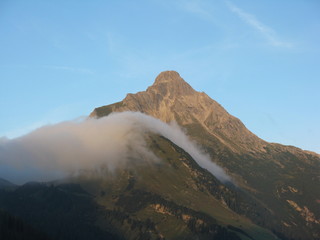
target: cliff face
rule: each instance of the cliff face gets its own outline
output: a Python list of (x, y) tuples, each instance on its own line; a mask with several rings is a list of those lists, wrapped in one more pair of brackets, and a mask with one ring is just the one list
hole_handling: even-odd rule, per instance
[(186, 128), (190, 125), (194, 124), (198, 124), (214, 137), (235, 152), (250, 151), (263, 151), (266, 143), (248, 130), (240, 120), (231, 115), (218, 103), (203, 92), (197, 92), (174, 71), (167, 71), (159, 74), (156, 79), (153, 85), (145, 91), (134, 94), (128, 94), (123, 101), (115, 104), (95, 109), (90, 116), (93, 117), (101, 117), (110, 112), (137, 111), (145, 113), (166, 122), (176, 121), (181, 126)]

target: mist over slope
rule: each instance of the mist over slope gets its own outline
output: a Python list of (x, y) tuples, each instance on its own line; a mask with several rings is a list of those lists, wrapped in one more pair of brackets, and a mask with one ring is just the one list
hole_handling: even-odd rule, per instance
[(212, 162), (208, 156), (202, 152), (200, 148), (187, 137), (176, 123), (167, 124), (157, 119), (138, 112), (123, 112), (121, 113), (115, 113), (103, 118), (97, 119), (90, 118), (82, 121), (65, 122), (40, 128), (22, 137), (10, 140), (5, 140), (0, 142), (0, 164), (1, 168), (0, 172), (1, 176), (14, 182), (21, 183), (28, 181), (46, 181), (67, 176), (69, 174), (77, 174), (79, 171), (91, 169), (99, 170), (100, 166), (113, 172), (114, 169), (124, 167), (132, 161), (160, 161), (146, 146), (144, 134), (151, 132), (164, 136), (182, 148), (192, 156), (201, 167), (205, 168), (222, 181), (228, 181), (230, 179), (219, 166)]

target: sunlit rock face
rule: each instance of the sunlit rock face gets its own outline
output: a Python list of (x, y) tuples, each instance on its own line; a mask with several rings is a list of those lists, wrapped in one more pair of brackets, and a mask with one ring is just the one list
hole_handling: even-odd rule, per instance
[[(265, 142), (250, 132), (239, 119), (231, 115), (218, 103), (212, 99), (205, 93), (196, 91), (175, 71), (166, 71), (159, 74), (156, 78), (153, 85), (149, 87), (146, 91), (139, 92), (135, 94), (128, 94), (122, 102), (95, 109), (90, 116), (93, 117), (101, 117), (107, 115), (111, 112), (126, 111), (137, 111), (145, 113), (166, 122), (176, 121), (181, 126), (187, 126), (195, 123), (199, 124), (207, 131), (229, 147), (234, 151), (241, 151), (241, 149), (254, 151), (263, 149)], [(232, 143), (225, 141), (225, 138), (231, 139)]]

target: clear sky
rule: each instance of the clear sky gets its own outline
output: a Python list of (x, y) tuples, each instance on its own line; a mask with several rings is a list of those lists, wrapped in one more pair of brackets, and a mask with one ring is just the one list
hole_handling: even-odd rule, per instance
[(158, 0), (116, 1), (82, 0), (0, 0), (0, 136), (17, 137), (45, 124), (50, 124), (87, 115), (96, 107), (122, 100), (126, 94), (144, 90), (153, 82), (158, 73), (165, 70), (175, 70), (198, 91), (203, 91), (221, 104), (231, 114), (241, 119), (249, 129), (260, 137), (268, 141), (291, 145), (320, 153), (320, 0), (261, 1), (247, 0), (214, 1), (198, 0), (180, 1)]

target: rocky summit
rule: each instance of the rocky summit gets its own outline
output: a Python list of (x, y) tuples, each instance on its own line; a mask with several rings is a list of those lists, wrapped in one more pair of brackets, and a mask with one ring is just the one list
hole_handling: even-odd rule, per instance
[(137, 111), (148, 114), (165, 122), (175, 121), (181, 126), (186, 127), (190, 125), (197, 124), (212, 136), (236, 153), (237, 152), (249, 150), (253, 151), (262, 150), (266, 143), (250, 132), (240, 120), (231, 115), (218, 103), (203, 92), (197, 92), (186, 82), (180, 77), (179, 73), (172, 71), (165, 71), (158, 75), (153, 85), (145, 91), (134, 94), (128, 94), (125, 99), (121, 102), (95, 109), (90, 115), (92, 117), (101, 117), (106, 115), (111, 112), (124, 111)]

